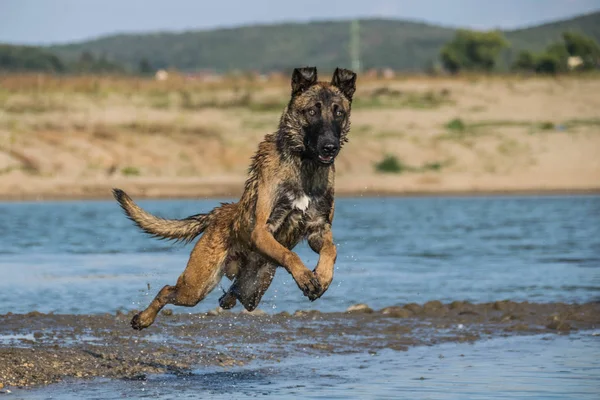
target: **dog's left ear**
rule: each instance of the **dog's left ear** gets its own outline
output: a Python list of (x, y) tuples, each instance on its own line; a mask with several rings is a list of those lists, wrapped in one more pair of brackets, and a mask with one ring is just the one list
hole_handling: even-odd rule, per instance
[(311, 86), (317, 82), (317, 71), (316, 67), (306, 67), (302, 68), (295, 68), (292, 75), (292, 95), (293, 97), (303, 92)]
[(354, 93), (356, 89), (356, 81), (357, 75), (353, 71), (346, 69), (336, 68), (335, 72), (334, 72), (331, 84), (335, 86), (340, 89), (345, 96), (351, 101)]

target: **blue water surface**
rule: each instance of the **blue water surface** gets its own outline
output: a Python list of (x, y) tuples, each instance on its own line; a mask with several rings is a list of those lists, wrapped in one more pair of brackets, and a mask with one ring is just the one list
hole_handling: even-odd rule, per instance
[[(300, 309), (317, 309), (323, 311), (340, 311), (355, 303), (366, 303), (375, 308), (411, 302), (466, 300), (476, 302), (503, 300), (586, 302), (600, 299), (600, 196), (505, 197), (337, 198), (334, 225), (334, 239), (338, 246), (338, 258), (333, 285), (322, 298), (312, 303), (304, 297), (287, 272), (281, 268), (259, 307), (268, 312), (293, 311)], [(124, 215), (115, 201), (70, 201), (66, 202), (0, 202), (0, 313), (13, 312), (100, 313), (143, 308), (163, 285), (174, 283), (185, 267), (191, 247), (151, 238), (137, 229)], [(209, 210), (222, 200), (143, 200), (138, 203), (151, 212), (164, 217), (179, 218)], [(215, 308), (222, 290), (218, 288), (194, 309), (175, 307), (174, 312), (200, 312)], [(311, 270), (319, 258), (303, 243), (296, 249)], [(223, 278), (222, 289), (231, 283)]]

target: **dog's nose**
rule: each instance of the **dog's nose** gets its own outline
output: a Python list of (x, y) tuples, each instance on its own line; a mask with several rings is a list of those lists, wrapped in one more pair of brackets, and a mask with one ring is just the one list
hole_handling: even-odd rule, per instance
[(332, 143), (327, 143), (329, 144), (325, 144), (322, 149), (324, 154), (327, 155), (334, 155), (337, 150), (338, 149), (336, 145)]

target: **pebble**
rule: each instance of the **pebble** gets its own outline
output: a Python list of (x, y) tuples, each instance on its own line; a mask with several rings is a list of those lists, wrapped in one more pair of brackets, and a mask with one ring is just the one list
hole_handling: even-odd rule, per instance
[(381, 310), (380, 312), (384, 315), (391, 317), (400, 318), (408, 318), (412, 316), (413, 314), (412, 312), (408, 310), (398, 306), (390, 306), (392, 307), (387, 307)]
[(268, 314), (263, 310), (259, 309), (254, 309), (256, 310), (252, 311), (251, 312), (244, 309), (241, 313), (241, 314), (255, 316), (264, 316)]
[(465, 303), (462, 301), (454, 301), (450, 303), (449, 306), (450, 309), (458, 309), (463, 307)]
[(372, 313), (373, 309), (368, 306), (369, 305), (365, 304), (360, 303), (362, 304), (356, 304), (349, 307), (346, 311), (346, 312), (353, 313)]
[(40, 312), (36, 310), (34, 311), (32, 311), (24, 315), (27, 317), (39, 317), (45, 315)]
[(404, 308), (414, 313), (414, 314), (418, 314), (422, 312), (422, 308), (419, 304), (413, 303), (408, 303), (410, 304), (406, 304), (403, 308)]
[(423, 310), (426, 312), (430, 312), (442, 309), (444, 306), (441, 302), (437, 300), (433, 300), (433, 301), (426, 302), (423, 306)]
[(513, 314), (510, 313), (506, 313), (501, 317), (500, 322), (508, 322), (520, 319), (522, 319)]
[(220, 307), (218, 307), (212, 310), (209, 310), (206, 314), (206, 315), (211, 316), (217, 316), (223, 313), (224, 310)]
[(298, 310), (294, 312), (293, 316), (295, 317), (299, 317), (310, 316), (310, 315), (315, 316), (319, 314), (320, 314), (320, 312), (316, 310)]

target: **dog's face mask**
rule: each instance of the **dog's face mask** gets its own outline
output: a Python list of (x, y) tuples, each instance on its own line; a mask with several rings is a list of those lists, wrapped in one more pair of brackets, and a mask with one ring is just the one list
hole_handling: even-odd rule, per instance
[(337, 68), (330, 83), (317, 82), (317, 73), (316, 68), (295, 69), (292, 78), (292, 98), (289, 109), (295, 116), (294, 120), (298, 122), (302, 137), (303, 156), (314, 160), (323, 165), (328, 165), (333, 163), (347, 137), (350, 126), (349, 121), (352, 97), (355, 90), (356, 74), (351, 71)]

